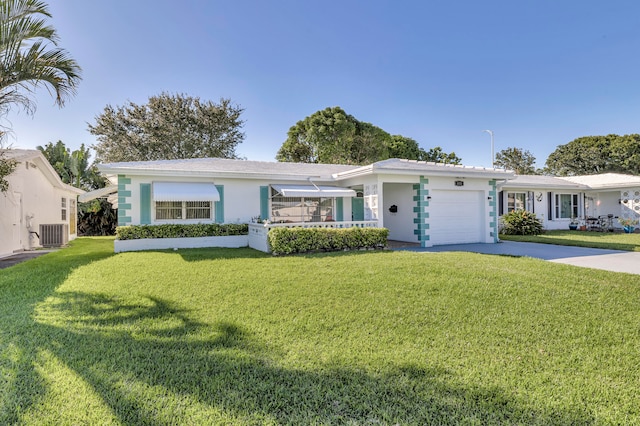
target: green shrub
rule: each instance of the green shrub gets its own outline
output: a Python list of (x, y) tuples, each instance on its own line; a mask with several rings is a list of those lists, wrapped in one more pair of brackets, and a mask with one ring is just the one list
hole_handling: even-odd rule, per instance
[(248, 235), (248, 224), (164, 224), (162, 225), (142, 225), (120, 226), (116, 228), (116, 238), (119, 240), (127, 240), (157, 238), (175, 238), (198, 237), (221, 236), (227, 236)]
[(271, 229), (268, 234), (268, 242), (271, 252), (276, 255), (322, 251), (335, 251), (386, 247), (388, 230), (384, 228), (303, 228), (299, 227), (289, 228), (283, 227)]
[(515, 210), (502, 216), (502, 224), (501, 233), (509, 235), (538, 235), (543, 233), (543, 227), (542, 222), (538, 219), (534, 213), (523, 210)]

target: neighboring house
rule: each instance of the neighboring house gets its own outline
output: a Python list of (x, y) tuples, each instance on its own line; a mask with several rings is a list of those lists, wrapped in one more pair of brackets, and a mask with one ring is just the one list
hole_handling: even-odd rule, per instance
[(0, 257), (10, 255), (16, 252), (46, 246), (61, 246), (76, 237), (77, 196), (85, 191), (63, 183), (59, 176), (39, 150), (8, 149), (3, 151), (7, 158), (17, 161), (17, 166), (14, 172), (7, 177), (9, 184), (8, 192), (0, 193)]
[(616, 219), (620, 217), (635, 219), (640, 219), (640, 176), (609, 173), (595, 175), (562, 177), (527, 175), (518, 176), (514, 179), (499, 184), (499, 215), (515, 210), (525, 210), (535, 213), (542, 222), (545, 229), (567, 229), (572, 219), (578, 220), (580, 224), (590, 228), (621, 229)]
[[(376, 226), (388, 228), (390, 240), (419, 243), (424, 246), (460, 243), (492, 243), (497, 241), (497, 183), (515, 177), (510, 171), (392, 159), (361, 166), (267, 162), (206, 158), (193, 159), (102, 164), (97, 167), (116, 185), (119, 225), (178, 223), (247, 223), (258, 219), (267, 220), (275, 226), (289, 226), (293, 224), (345, 226)], [(107, 196), (104, 191), (96, 196)]]

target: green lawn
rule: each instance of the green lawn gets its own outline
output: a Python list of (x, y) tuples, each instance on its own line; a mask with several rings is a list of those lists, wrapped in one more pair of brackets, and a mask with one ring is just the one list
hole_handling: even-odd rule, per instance
[(363, 252), (274, 258), (249, 249), (209, 249), (113, 254), (110, 238), (84, 238), (74, 241), (70, 248), (0, 271), (0, 424), (66, 425), (87, 424), (369, 424), (373, 425), (416, 424), (640, 424), (640, 278), (633, 275), (583, 269), (531, 259), (463, 253)]
[(632, 251), (640, 251), (640, 233), (627, 234), (623, 233), (617, 233), (585, 231), (556, 230), (558, 231), (546, 231), (543, 235), (533, 236), (507, 235), (500, 235), (500, 239), (513, 241), (543, 243), (563, 245), (587, 247)]

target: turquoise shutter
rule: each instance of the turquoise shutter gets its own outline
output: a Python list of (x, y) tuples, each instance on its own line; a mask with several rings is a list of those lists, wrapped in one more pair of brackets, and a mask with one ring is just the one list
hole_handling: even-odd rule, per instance
[(353, 198), (352, 199), (352, 220), (357, 221), (363, 221), (364, 219), (364, 198), (355, 197)]
[(344, 220), (343, 215), (343, 198), (339, 197), (341, 198), (336, 198), (336, 213), (335, 220), (338, 221), (342, 221)]
[(151, 184), (140, 184), (140, 224), (144, 225), (151, 224)]
[(220, 197), (219, 201), (214, 202), (215, 220), (216, 223), (224, 223), (224, 185), (215, 185)]
[(268, 201), (269, 199), (269, 186), (260, 186), (260, 218), (263, 220), (268, 220), (270, 216), (269, 213)]

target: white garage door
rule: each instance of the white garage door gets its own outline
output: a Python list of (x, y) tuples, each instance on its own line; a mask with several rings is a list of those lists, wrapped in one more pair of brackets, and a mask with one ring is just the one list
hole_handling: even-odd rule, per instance
[(484, 242), (485, 218), (484, 191), (451, 191), (433, 190), (430, 192), (431, 198), (429, 205), (429, 228), (430, 240), (433, 245), (456, 244)]

